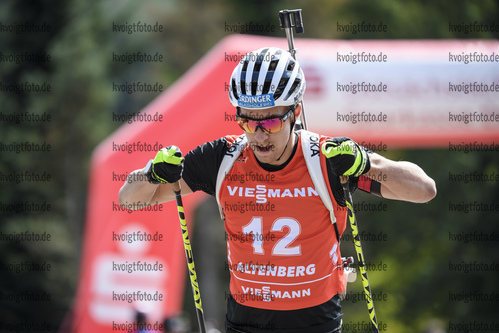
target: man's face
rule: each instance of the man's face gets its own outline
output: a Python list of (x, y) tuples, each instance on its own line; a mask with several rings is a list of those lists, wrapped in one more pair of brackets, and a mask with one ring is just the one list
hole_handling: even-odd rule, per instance
[[(254, 133), (245, 132), (252, 149), (257, 159), (263, 163), (275, 165), (279, 165), (285, 162), (290, 156), (294, 146), (294, 131), (290, 138), (290, 128), (291, 124), (294, 119), (294, 115), (291, 115), (283, 124), (283, 128), (277, 132), (269, 134), (264, 132), (259, 126)], [(268, 109), (252, 109), (240, 108), (240, 115), (246, 117), (258, 120), (264, 119), (277, 116), (283, 116), (289, 111), (289, 107), (285, 106), (278, 106)]]

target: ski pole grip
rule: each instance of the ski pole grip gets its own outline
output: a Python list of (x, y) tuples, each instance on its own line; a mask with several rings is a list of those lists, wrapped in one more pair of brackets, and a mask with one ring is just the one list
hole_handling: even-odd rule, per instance
[(342, 175), (341, 177), (340, 175), (340, 180), (341, 184), (346, 184), (348, 181), (349, 177), (347, 176)]
[(292, 27), (290, 20), (290, 14), (288, 10), (282, 10), (278, 13), (280, 25), (281, 29), (290, 28)]
[(298, 34), (304, 33), (304, 30), (302, 16), (301, 9), (299, 9), (295, 11), (294, 15), (295, 25), (295, 32)]
[(177, 181), (173, 183), (172, 184), (173, 191), (178, 192), (180, 192), (180, 188), (179, 181)]
[[(296, 9), (292, 10), (282, 10), (278, 13), (280, 25), (281, 29), (288, 29), (294, 27), (295, 27), (296, 34), (297, 33), (304, 33), (303, 23), (301, 11), (303, 9)], [(291, 15), (293, 15), (293, 22), (292, 24)]]

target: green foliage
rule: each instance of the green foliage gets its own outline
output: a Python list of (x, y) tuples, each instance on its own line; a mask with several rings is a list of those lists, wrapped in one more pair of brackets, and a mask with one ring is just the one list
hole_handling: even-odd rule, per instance
[[(488, 264), (499, 262), (497, 241), (468, 241), (464, 238), (457, 238), (469, 233), (498, 234), (497, 219), (497, 212), (458, 212), (450, 210), (450, 203), (455, 204), (473, 202), (492, 204), (499, 201), (499, 190), (496, 182), (458, 182), (450, 180), (449, 173), (455, 174), (479, 172), (490, 174), (498, 172), (498, 158), (496, 153), (471, 153), (455, 152), (444, 150), (415, 150), (401, 152), (400, 158), (418, 164), (436, 181), (438, 194), (431, 202), (424, 204), (416, 204), (383, 200), (388, 203), (386, 212), (378, 213), (358, 212), (359, 228), (367, 233), (377, 233), (381, 230), (387, 234), (387, 242), (365, 242), (365, 253), (368, 262), (387, 263), (387, 270), (382, 272), (376, 271), (369, 275), (374, 293), (381, 291), (387, 294), (387, 301), (375, 303), (378, 318), (387, 322), (389, 332), (395, 330), (392, 323), (402, 324), (405, 332), (422, 332), (436, 318), (447, 326), (449, 322), (460, 323), (465, 318), (471, 318), (488, 323), (494, 318), (494, 302), (458, 300), (457, 294), (461, 295), (476, 291), (489, 295), (495, 292), (494, 284), (497, 279), (497, 271), (476, 271), (468, 273), (451, 269), (449, 264), (460, 264), (464, 262), (476, 261)], [(365, 194), (359, 193), (355, 199), (377, 202)], [(352, 312), (346, 305), (344, 311), (347, 318)], [(342, 249), (353, 246), (343, 244)], [(357, 288), (362, 284), (357, 281)]]

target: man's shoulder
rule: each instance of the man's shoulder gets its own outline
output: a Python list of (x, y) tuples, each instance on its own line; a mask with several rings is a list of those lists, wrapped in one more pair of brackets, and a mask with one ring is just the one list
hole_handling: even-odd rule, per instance
[(311, 134), (313, 134), (318, 135), (321, 140), (324, 139), (330, 139), (333, 137), (329, 135), (324, 135), (315, 131), (306, 130), (300, 129), (302, 130), (298, 130), (294, 132), (300, 135), (305, 131)]
[(199, 145), (195, 148), (188, 153), (192, 154), (196, 154), (194, 155), (209, 153), (214, 150), (218, 150), (223, 149), (230, 145), (233, 140), (234, 135), (228, 135), (211, 141), (207, 141)]
[(189, 159), (194, 158), (199, 158), (203, 159), (210, 158), (215, 158), (220, 164), (222, 156), (225, 156), (228, 151), (230, 151), (231, 147), (238, 139), (241, 135), (227, 135), (211, 141), (208, 141), (200, 145), (188, 152), (189, 153), (185, 156)]
[(314, 131), (304, 130), (300, 130), (296, 132), (296, 133), (301, 136), (302, 132), (305, 131), (306, 131), (312, 134), (320, 136), (319, 137), (320, 142), (322, 142), (329, 139), (333, 138), (332, 136), (326, 135), (321, 134)]
[(235, 141), (242, 135), (227, 135), (223, 137), (220, 139), (225, 139), (225, 140), (230, 146)]
[(205, 147), (203, 148), (209, 147), (228, 146), (229, 146), (237, 140), (240, 135), (226, 135), (224, 136), (219, 138), (212, 141), (208, 141), (204, 143), (197, 147)]
[(206, 142), (193, 149), (186, 154), (184, 162), (184, 170), (183, 177), (186, 182), (193, 191), (201, 190), (211, 195), (215, 193), (217, 175), (222, 162), (229, 149), (238, 136), (236, 135), (226, 135), (215, 140)]

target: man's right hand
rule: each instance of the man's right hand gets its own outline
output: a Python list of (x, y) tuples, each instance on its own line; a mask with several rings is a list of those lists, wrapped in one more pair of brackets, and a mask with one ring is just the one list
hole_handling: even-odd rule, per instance
[(156, 155), (152, 163), (151, 169), (149, 171), (151, 179), (163, 184), (169, 183), (173, 183), (181, 179), (183, 170), (183, 163), (184, 159), (180, 150), (178, 147), (172, 145), (168, 147), (162, 148)]

